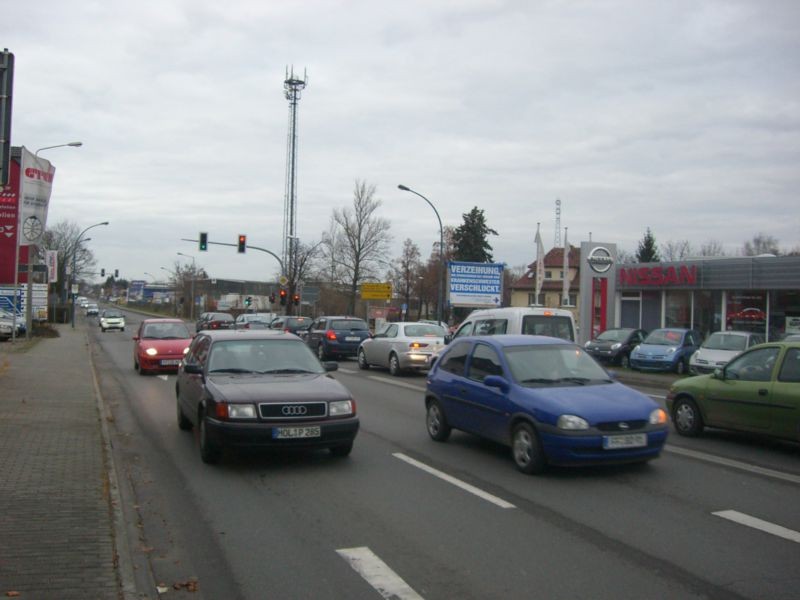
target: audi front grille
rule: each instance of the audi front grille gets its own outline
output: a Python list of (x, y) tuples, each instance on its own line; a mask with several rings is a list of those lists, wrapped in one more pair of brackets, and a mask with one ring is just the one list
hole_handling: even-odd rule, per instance
[(323, 418), (327, 416), (327, 403), (323, 402), (304, 403), (299, 402), (297, 403), (263, 403), (259, 404), (259, 412), (262, 419), (269, 420), (292, 420), (315, 419)]

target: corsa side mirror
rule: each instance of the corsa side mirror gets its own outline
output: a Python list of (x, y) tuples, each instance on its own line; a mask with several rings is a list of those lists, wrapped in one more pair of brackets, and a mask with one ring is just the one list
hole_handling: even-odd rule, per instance
[(504, 378), (500, 376), (494, 375), (490, 375), (484, 378), (483, 383), (488, 387), (492, 387), (500, 389), (501, 392), (505, 393), (509, 391), (510, 387), (508, 381)]

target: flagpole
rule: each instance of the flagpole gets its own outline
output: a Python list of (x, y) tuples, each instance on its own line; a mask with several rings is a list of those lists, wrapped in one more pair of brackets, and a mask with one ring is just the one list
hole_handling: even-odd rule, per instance
[(537, 249), (536, 268), (535, 291), (534, 305), (539, 307), (539, 298), (542, 286), (544, 274), (544, 265), (543, 246), (540, 233), (540, 223), (537, 222), (537, 229), (535, 238), (535, 242)]
[(570, 306), (569, 291), (570, 282), (569, 275), (569, 247), (567, 235), (568, 231), (568, 227), (565, 227), (564, 241), (563, 272), (562, 305), (566, 306)]

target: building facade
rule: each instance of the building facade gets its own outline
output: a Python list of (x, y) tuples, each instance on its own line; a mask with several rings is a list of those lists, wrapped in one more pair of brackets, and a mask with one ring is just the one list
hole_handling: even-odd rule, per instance
[[(510, 305), (516, 307), (523, 307), (537, 305), (553, 308), (563, 308), (571, 310), (577, 322), (579, 308), (579, 278), (580, 248), (569, 245), (568, 272), (564, 274), (564, 248), (553, 248), (544, 256), (544, 269), (542, 274), (536, 274), (536, 260), (529, 265), (524, 275), (512, 284), (511, 288)], [(569, 300), (569, 305), (563, 304), (562, 297), (565, 276), (569, 282), (568, 292)], [(542, 280), (541, 290), (538, 298), (536, 298), (536, 279), (539, 275)]]

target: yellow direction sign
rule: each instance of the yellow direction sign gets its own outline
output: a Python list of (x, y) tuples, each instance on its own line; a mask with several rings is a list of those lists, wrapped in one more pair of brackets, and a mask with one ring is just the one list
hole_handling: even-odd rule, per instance
[(392, 296), (392, 288), (391, 283), (388, 282), (384, 283), (362, 283), (360, 295), (362, 300), (390, 300)]

